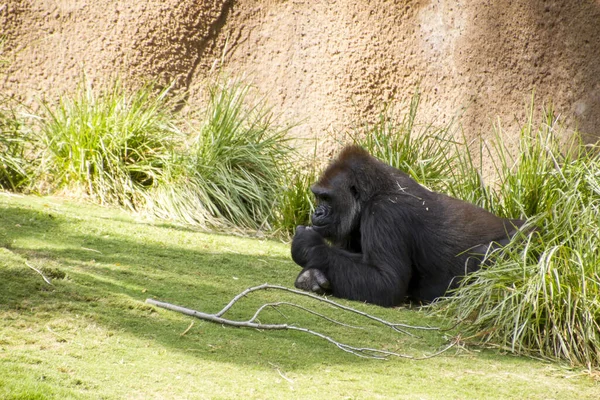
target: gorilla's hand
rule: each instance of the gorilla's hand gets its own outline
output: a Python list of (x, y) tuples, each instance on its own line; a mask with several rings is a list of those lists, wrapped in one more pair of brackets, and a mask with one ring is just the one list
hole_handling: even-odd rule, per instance
[(300, 273), (295, 282), (295, 287), (299, 289), (320, 294), (326, 293), (330, 291), (330, 284), (328, 280), (323, 272), (317, 269), (305, 269)]
[(291, 251), (292, 258), (299, 266), (306, 267), (312, 257), (313, 249), (317, 246), (322, 245), (326, 245), (322, 236), (310, 227), (309, 228), (301, 225), (297, 226), (295, 235), (292, 242)]

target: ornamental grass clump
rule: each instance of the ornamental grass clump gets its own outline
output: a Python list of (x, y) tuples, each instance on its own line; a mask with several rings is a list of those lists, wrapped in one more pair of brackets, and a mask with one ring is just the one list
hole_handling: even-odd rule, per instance
[[(514, 158), (510, 156), (499, 129), (494, 146), (481, 146), (495, 162), (498, 181), (484, 189), (478, 182), (479, 171), (469, 159), (462, 158), (461, 180), (450, 186), (455, 188), (454, 196), (475, 191), (481, 205), (502, 216), (511, 217), (528, 217), (530, 229), (536, 229), (532, 234), (519, 236), (505, 249), (489, 255), (492, 266), (470, 275), (456, 291), (436, 305), (437, 309), (461, 322), (460, 333), (468, 340), (500, 347), (516, 353), (527, 354), (550, 359), (564, 359), (574, 364), (596, 367), (600, 366), (600, 159), (598, 148), (584, 146), (576, 132), (565, 144), (566, 133), (560, 126), (550, 111), (538, 127), (530, 119), (521, 131), (519, 149)], [(475, 182), (472, 187), (464, 182)]]
[(37, 175), (36, 188), (41, 191), (67, 191), (71, 193), (81, 193), (101, 203), (121, 205), (133, 209), (139, 209), (143, 204), (145, 190), (160, 181), (166, 162), (170, 159), (174, 140), (180, 134), (176, 122), (176, 115), (173, 111), (177, 98), (169, 95), (169, 88), (158, 90), (152, 85), (145, 85), (135, 90), (127, 90), (118, 80), (109, 88), (97, 90), (84, 79), (73, 95), (62, 95), (57, 104), (43, 101), (37, 127), (44, 150)]
[(190, 125), (190, 133), (185, 145), (176, 152), (164, 181), (152, 194), (152, 206), (155, 214), (161, 217), (206, 227), (232, 226), (247, 229), (271, 230), (285, 164), (292, 153), (285, 136), (288, 129), (277, 124), (275, 116), (264, 100), (251, 97), (249, 93), (251, 87), (237, 80), (227, 81), (222, 79), (208, 86), (207, 108), (201, 113), (199, 125)]
[(28, 182), (32, 162), (26, 154), (28, 150), (28, 135), (24, 126), (23, 121), (17, 114), (14, 107), (9, 105), (5, 101), (0, 103), (0, 188), (5, 190), (18, 191), (23, 190), (26, 186)]
[[(15, 191), (23, 190), (27, 183), (32, 163), (26, 156), (28, 150), (28, 136), (24, 124), (24, 120), (17, 111), (14, 101), (3, 93), (0, 93), (0, 189)], [(10, 62), (4, 57), (3, 52), (6, 39), (6, 35), (0, 35), (0, 78), (4, 73), (4, 67)]]
[(417, 122), (417, 113), (419, 106), (421, 95), (418, 91), (412, 97), (406, 114), (400, 116), (393, 108), (387, 107), (380, 113), (378, 120), (373, 123), (365, 123), (348, 134), (351, 141), (365, 149), (373, 156), (388, 164), (405, 172), (418, 182), (434, 190), (438, 190), (444, 187), (444, 182), (450, 174), (451, 164), (455, 144), (452, 138), (455, 132), (455, 125), (452, 121), (440, 127), (430, 124), (421, 124)]
[[(283, 176), (280, 190), (277, 195), (277, 205), (274, 211), (273, 224), (273, 228), (279, 236), (289, 240), (298, 225), (309, 225), (311, 215), (314, 210), (314, 197), (309, 188), (318, 180), (318, 171), (314, 163), (310, 163), (305, 160), (296, 160), (286, 171)], [(304, 165), (304, 167), (297, 167), (294, 165)]]
[[(349, 135), (352, 140), (383, 161), (403, 170), (420, 183), (430, 188), (481, 206), (502, 217), (529, 219), (524, 234), (519, 235), (506, 247), (488, 255), (490, 266), (470, 275), (457, 290), (432, 305), (433, 310), (460, 322), (459, 330), (466, 341), (503, 348), (513, 352), (598, 368), (600, 364), (600, 153), (597, 147), (584, 145), (578, 132), (570, 134), (561, 126), (551, 110), (544, 111), (540, 124), (533, 122), (533, 101), (528, 120), (521, 128), (516, 146), (509, 142), (509, 136), (498, 124), (491, 142), (452, 139), (456, 132), (452, 123), (440, 128), (415, 123), (419, 99), (418, 94), (413, 97), (408, 114), (398, 119), (393, 113), (385, 112), (375, 124), (366, 124)], [(492, 161), (493, 173), (483, 173), (484, 159)]]

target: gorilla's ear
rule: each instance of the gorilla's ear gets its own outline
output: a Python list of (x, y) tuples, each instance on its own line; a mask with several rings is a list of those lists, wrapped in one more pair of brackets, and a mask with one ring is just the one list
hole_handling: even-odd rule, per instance
[(357, 189), (355, 185), (351, 185), (349, 189), (355, 200), (358, 200), (359, 196), (359, 194)]

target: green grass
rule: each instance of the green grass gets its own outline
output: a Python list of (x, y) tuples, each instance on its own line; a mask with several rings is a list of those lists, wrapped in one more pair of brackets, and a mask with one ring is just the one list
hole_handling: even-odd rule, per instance
[(416, 123), (421, 95), (418, 90), (412, 97), (405, 113), (399, 113), (397, 109), (386, 107), (381, 113), (378, 120), (373, 123), (364, 123), (347, 133), (349, 141), (362, 147), (375, 157), (391, 165), (404, 171), (417, 181), (433, 190), (443, 189), (450, 174), (453, 151), (457, 143), (452, 139), (457, 129), (454, 122), (440, 126)]
[[(0, 189), (19, 191), (23, 189), (27, 184), (30, 174), (31, 164), (25, 155), (27, 151), (32, 151), (26, 147), (29, 138), (24, 130), (24, 121), (17, 111), (16, 102), (12, 99), (8, 98), (2, 93), (0, 93)], [(3, 78), (4, 72), (4, 67), (10, 63), (4, 56), (3, 52), (6, 39), (6, 35), (0, 35), (0, 78)]]
[(46, 101), (41, 102), (42, 109), (37, 118), (37, 127), (43, 152), (39, 161), (40, 167), (32, 181), (35, 188), (41, 192), (67, 191), (73, 193), (82, 193), (103, 204), (115, 204), (134, 209), (143, 208), (145, 189), (154, 185), (160, 180), (166, 162), (170, 160), (175, 140), (181, 134), (176, 124), (177, 119), (173, 112), (177, 99), (169, 94), (169, 87), (159, 91), (150, 84), (134, 90), (126, 89), (118, 79), (110, 86), (103, 88), (95, 88), (83, 78), (74, 94), (62, 95), (57, 104)]
[(265, 99), (253, 97), (250, 86), (238, 80), (226, 80), (222, 78), (216, 82), (207, 85), (208, 96), (206, 109), (199, 114), (199, 123), (190, 125), (188, 139), (168, 166), (166, 177), (151, 195), (153, 211), (161, 217), (203, 227), (230, 226), (270, 231), (274, 220), (274, 214), (286, 166), (292, 156), (292, 149), (288, 146), (286, 137), (287, 127), (279, 126), (275, 115), (267, 105)]
[[(591, 378), (558, 365), (486, 351), (458, 351), (425, 361), (396, 360), (382, 361), (361, 359), (340, 351), (328, 343), (297, 332), (268, 332), (224, 327), (145, 305), (144, 300), (150, 297), (206, 311), (216, 311), (243, 288), (266, 282), (290, 286), (299, 270), (289, 258), (289, 246), (271, 241), (204, 233), (182, 227), (149, 223), (112, 208), (70, 203), (55, 198), (23, 197), (0, 193), (0, 398), (12, 399), (231, 398), (497, 398), (501, 399), (546, 398), (596, 399), (600, 387)], [(260, 319), (264, 322), (287, 322), (312, 327), (343, 341), (418, 355), (435, 351), (448, 340), (443, 333), (424, 333), (422, 338), (410, 338), (372, 325), (364, 332), (336, 326), (295, 310), (283, 310), (285, 316), (271, 311)], [(436, 324), (444, 322), (417, 310), (388, 309), (345, 301), (342, 302), (389, 320), (420, 324)], [(250, 296), (234, 310), (234, 316), (249, 316), (257, 305), (274, 300), (290, 300), (331, 313), (330, 308), (274, 291)], [(53, 279), (54, 286), (46, 285), (38, 274), (26, 267), (26, 261)], [(338, 317), (348, 323), (366, 323), (356, 316), (342, 315)], [(193, 321), (190, 331), (182, 335)]]
[(318, 172), (313, 158), (312, 160), (307, 160), (297, 159), (291, 162), (291, 166), (284, 171), (283, 178), (276, 197), (276, 206), (273, 216), (273, 228), (277, 235), (289, 240), (298, 225), (309, 225), (311, 215), (314, 210), (314, 197), (309, 187), (316, 182), (318, 178)]
[(28, 180), (31, 175), (31, 164), (26, 156), (28, 149), (28, 134), (25, 130), (23, 121), (20, 117), (14, 105), (11, 101), (0, 97), (0, 188), (13, 191), (19, 191), (26, 187)]
[[(597, 368), (600, 364), (600, 156), (597, 148), (585, 148), (576, 133), (566, 140), (567, 135), (551, 112), (547, 112), (543, 121), (537, 125), (530, 119), (520, 132), (518, 152), (512, 157), (498, 133), (496, 143), (487, 148), (490, 157), (496, 161), (497, 182), (482, 189), (475, 178), (469, 180), (474, 186), (464, 185), (459, 189), (463, 192), (480, 193), (472, 198), (501, 216), (530, 218), (530, 225), (538, 228), (530, 238), (519, 237), (503, 252), (493, 255), (493, 266), (472, 275), (466, 284), (439, 305), (446, 313), (463, 322), (462, 329), (475, 342), (498, 346), (516, 353), (530, 354), (551, 359), (565, 359), (574, 364)], [(463, 171), (469, 171), (473, 178), (481, 172), (465, 161)]]
[[(160, 218), (205, 228), (240, 228), (287, 234), (291, 231), (290, 215), (298, 212), (294, 203), (295, 191), (282, 192), (281, 188), (296, 184), (303, 179), (293, 167), (298, 156), (288, 144), (288, 126), (280, 125), (264, 98), (256, 97), (252, 87), (238, 80), (219, 78), (206, 84), (206, 105), (184, 116), (179, 110), (185, 103), (182, 94), (173, 95), (168, 87), (160, 90), (150, 83), (133, 90), (127, 88), (118, 80), (104, 87), (94, 86), (83, 78), (75, 92), (63, 94), (57, 102), (41, 101), (41, 111), (33, 116), (35, 136), (29, 137), (18, 135), (19, 121), (0, 110), (0, 149), (4, 150), (0, 160), (0, 186), (14, 190), (28, 182), (33, 191), (46, 194), (67, 193), (71, 196), (81, 195), (101, 204), (118, 205), (132, 210), (149, 212)], [(40, 151), (24, 154), (23, 142), (34, 142)], [(22, 169), (30, 163), (38, 165), (34, 171)]]

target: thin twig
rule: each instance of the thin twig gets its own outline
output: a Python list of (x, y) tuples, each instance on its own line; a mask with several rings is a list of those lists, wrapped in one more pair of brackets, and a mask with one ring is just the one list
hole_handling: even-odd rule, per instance
[(183, 336), (187, 334), (193, 326), (194, 324), (194, 322), (191, 322), (191, 323), (188, 327), (184, 332), (179, 335), (182, 336)]
[(57, 337), (58, 337), (60, 343), (61, 342), (66, 342), (64, 343), (70, 342), (65, 337), (59, 334), (53, 330), (48, 326), (46, 326), (47, 330)]
[(98, 250), (90, 248), (85, 247), (81, 247), (81, 249), (88, 251), (95, 252), (101, 254), (102, 254), (102, 252)]
[(267, 303), (263, 305), (258, 309), (253, 317), (248, 321), (252, 322), (256, 319), (261, 311), (268, 307), (272, 307), (276, 309), (281, 305), (285, 305), (297, 308), (322, 318), (328, 321), (338, 325), (354, 329), (363, 329), (365, 328), (346, 324), (326, 316), (313, 310), (307, 308), (293, 303), (287, 302), (277, 302), (275, 303)]
[(164, 302), (162, 302), (152, 299), (147, 299), (146, 303), (154, 305), (163, 308), (178, 312), (204, 320), (231, 326), (261, 329), (284, 330), (290, 327), (286, 324), (265, 324), (247, 321), (239, 321), (226, 319), (218, 316), (218, 314), (210, 314)]
[(37, 273), (42, 276), (43, 280), (48, 284), (52, 286), (53, 286), (49, 278), (48, 278), (38, 269), (34, 267), (27, 262), (25, 262), (26, 265)]
[(287, 377), (283, 374), (278, 366), (270, 362), (269, 363), (272, 367), (276, 369), (276, 370), (282, 378), (286, 380), (288, 383), (293, 384), (294, 382), (293, 380)]

